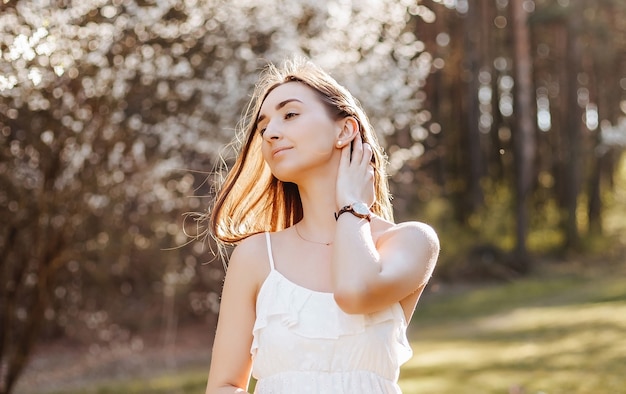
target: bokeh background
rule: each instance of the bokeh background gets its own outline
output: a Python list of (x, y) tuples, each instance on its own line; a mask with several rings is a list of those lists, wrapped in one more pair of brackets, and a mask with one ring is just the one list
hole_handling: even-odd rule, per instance
[[(423, 220), (437, 229), (442, 243), (441, 257), (429, 290), (415, 316), (427, 323), (421, 335), (469, 326), (474, 316), (516, 307), (529, 298), (535, 303), (567, 293), (572, 303), (588, 303), (579, 289), (606, 307), (604, 328), (626, 329), (626, 284), (621, 280), (626, 244), (626, 5), (622, 0), (268, 0), (0, 0), (0, 392), (201, 392), (209, 361), (224, 269), (210, 240), (196, 236), (204, 231), (187, 213), (207, 211), (222, 169), (233, 161), (233, 134), (261, 67), (294, 54), (308, 56), (353, 92), (367, 111), (388, 153), (396, 220)], [(427, 376), (444, 377), (459, 365), (427, 366), (416, 348), (415, 376), (410, 366), (402, 373), (405, 392), (521, 392), (539, 378), (524, 373), (538, 369), (559, 369), (549, 360), (531, 362), (506, 380), (451, 388), (442, 383), (420, 386)], [(623, 392), (619, 372), (626, 362), (619, 352), (601, 359), (611, 366), (593, 391), (576, 391), (575, 375), (565, 375), (545, 387), (570, 387), (569, 392)], [(590, 338), (572, 337), (581, 350)], [(445, 360), (459, 360), (459, 352), (440, 355)], [(461, 381), (481, 374), (444, 378)], [(499, 316), (516, 326), (516, 318)], [(574, 359), (569, 371), (581, 366)]]

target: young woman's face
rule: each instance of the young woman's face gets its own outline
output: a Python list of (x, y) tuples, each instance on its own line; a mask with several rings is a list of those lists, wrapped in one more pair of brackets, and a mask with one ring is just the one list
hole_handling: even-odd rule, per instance
[(298, 178), (310, 171), (328, 165), (336, 150), (337, 137), (341, 131), (341, 121), (335, 121), (329, 115), (324, 105), (313, 89), (299, 82), (288, 82), (277, 87), (269, 93), (262, 105), (257, 122), (256, 132), (262, 136), (262, 154), (264, 159), (268, 164), (273, 174), (280, 180), (286, 182), (297, 182)]

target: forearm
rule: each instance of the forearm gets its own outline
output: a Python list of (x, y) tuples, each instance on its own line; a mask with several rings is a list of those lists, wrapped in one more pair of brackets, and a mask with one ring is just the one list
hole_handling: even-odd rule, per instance
[(332, 275), (335, 298), (342, 309), (355, 313), (361, 313), (360, 306), (362, 300), (367, 299), (369, 294), (374, 291), (373, 286), (381, 272), (380, 258), (372, 237), (370, 224), (367, 220), (356, 217), (350, 214), (343, 214), (338, 219), (334, 243), (332, 263)]

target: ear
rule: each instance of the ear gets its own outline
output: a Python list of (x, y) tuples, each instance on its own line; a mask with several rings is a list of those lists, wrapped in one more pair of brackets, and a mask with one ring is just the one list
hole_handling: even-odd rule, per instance
[(357, 135), (360, 131), (359, 124), (357, 120), (352, 116), (348, 116), (337, 121), (339, 132), (336, 138), (336, 142), (338, 147), (342, 147), (350, 143)]

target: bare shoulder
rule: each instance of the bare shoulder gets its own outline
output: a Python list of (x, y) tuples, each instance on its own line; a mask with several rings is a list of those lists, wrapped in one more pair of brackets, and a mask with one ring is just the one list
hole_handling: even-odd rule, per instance
[(438, 259), (440, 250), (440, 244), (437, 234), (431, 226), (421, 222), (410, 221), (397, 224), (390, 223), (378, 239), (377, 246), (382, 259), (386, 262), (387, 269), (396, 272), (397, 283), (406, 283), (408, 291), (403, 297), (405, 310), (407, 318), (409, 318), (422, 290), (432, 275)]
[(261, 253), (266, 253), (266, 249), (265, 233), (260, 233), (258, 234), (252, 235), (246, 238), (242, 241), (235, 247), (231, 256), (231, 263), (233, 259), (249, 261), (252, 265), (261, 255)]
[(431, 254), (438, 255), (440, 247), (439, 239), (435, 230), (429, 225), (422, 222), (412, 221), (408, 221), (396, 224), (388, 223), (382, 227), (377, 244), (384, 246), (390, 246), (411, 252), (415, 251), (424, 252)]
[(239, 243), (234, 249), (230, 257), (227, 270), (227, 276), (236, 276), (238, 281), (243, 281), (254, 285), (258, 287), (268, 273), (270, 268), (265, 238), (265, 234), (261, 233), (250, 236)]
[(415, 240), (420, 240), (426, 242), (435, 246), (439, 247), (439, 240), (437, 235), (434, 229), (429, 225), (422, 222), (412, 221), (397, 224), (392, 228), (391, 232), (396, 232), (401, 233), (405, 236)]
[(427, 224), (421, 222), (412, 221), (395, 224), (386, 221), (383, 225), (378, 227), (379, 235), (379, 242), (413, 242), (426, 243), (433, 246), (439, 247), (439, 238), (433, 228)]

